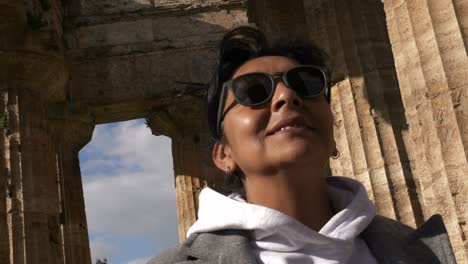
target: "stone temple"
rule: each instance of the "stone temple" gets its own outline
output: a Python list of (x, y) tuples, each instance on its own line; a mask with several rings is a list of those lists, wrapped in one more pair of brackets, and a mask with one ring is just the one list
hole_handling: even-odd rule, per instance
[(314, 43), (328, 52), (333, 70), (332, 108), (335, 116), (335, 137), (342, 157), (329, 163), (333, 174), (352, 177), (362, 182), (377, 205), (378, 213), (415, 227), (437, 212), (443, 216), (459, 263), (467, 263), (468, 207), (468, 0), (253, 0), (247, 1), (225, 0), (0, 0), (0, 264), (90, 264), (91, 260), (78, 153), (90, 139), (95, 125), (145, 117), (154, 135), (168, 135), (172, 140), (180, 240), (196, 217), (197, 197), (201, 187), (219, 185), (222, 175), (212, 166), (204, 113), (203, 92), (191, 83), (207, 83), (216, 58), (216, 47), (224, 32), (239, 25), (250, 23), (263, 30), (271, 41), (299, 37)]

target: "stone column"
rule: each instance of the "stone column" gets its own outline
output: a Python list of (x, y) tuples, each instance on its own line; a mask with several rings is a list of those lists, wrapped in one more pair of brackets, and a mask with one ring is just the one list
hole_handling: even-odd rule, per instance
[(59, 218), (60, 208), (56, 169), (56, 154), (49, 125), (46, 119), (46, 106), (41, 95), (29, 88), (31, 84), (26, 81), (8, 81), (7, 117), (8, 121), (5, 133), (8, 148), (4, 148), (4, 157), (2, 164), (8, 179), (8, 226), (9, 234), (1, 239), (10, 243), (10, 263), (61, 263), (62, 250)]
[[(374, 200), (380, 214), (397, 219), (407, 224), (414, 226), (423, 221), (415, 184), (412, 176), (400, 131), (405, 123), (391, 51), (386, 33), (384, 12), (382, 2), (377, 0), (360, 1), (338, 0), (304, 1), (297, 0), (282, 4), (278, 1), (273, 1), (276, 5), (267, 1), (256, 1), (256, 5), (266, 8), (282, 6), (281, 13), (263, 9), (252, 9), (248, 17), (262, 29), (275, 28), (277, 23), (286, 24), (290, 28), (300, 29), (301, 36), (330, 54), (330, 66), (333, 74), (332, 103), (331, 107), (335, 117), (335, 136), (341, 156), (339, 160), (330, 162), (333, 175), (342, 175), (355, 178), (364, 184), (370, 197)], [(290, 40), (290, 33), (286, 30), (266, 30), (269, 39)], [(292, 39), (302, 37), (295, 35)], [(301, 3), (303, 8), (298, 8)]]
[[(3, 132), (1, 136), (3, 138), (1, 154), (0, 179), (3, 184), (7, 184), (8, 196), (5, 201), (1, 198), (2, 205), (5, 202), (7, 207), (7, 228), (0, 226), (0, 261), (10, 264), (16, 263), (20, 264), (25, 263), (24, 240), (22, 201), (21, 169), (19, 145), (19, 120), (16, 90), (10, 87), (7, 82), (7, 73), (11, 64), (7, 62), (8, 51), (16, 48), (23, 42), (24, 36), (20, 32), (24, 32), (26, 20), (20, 3), (12, 0), (0, 2), (0, 88), (2, 92), (6, 92), (6, 102), (1, 101), (6, 105), (3, 114)], [(0, 196), (6, 191), (2, 185)], [(5, 246), (8, 246), (8, 252), (3, 251)], [(6, 237), (4, 231), (8, 232)]]
[(0, 260), (5, 260), (6, 264), (10, 263), (10, 235), (8, 221), (8, 212), (11, 207), (10, 199), (7, 199), (8, 192), (9, 172), (9, 150), (8, 152), (9, 144), (6, 134), (8, 126), (7, 120), (8, 114), (7, 110), (8, 96), (5, 85), (0, 84), (0, 155)]
[(65, 264), (92, 264), (90, 249), (83, 191), (83, 187), (79, 162), (79, 151), (91, 140), (94, 127), (94, 123), (89, 118), (76, 116), (77, 117), (69, 117), (65, 120), (59, 121), (58, 129), (60, 127), (60, 132), (58, 151), (58, 168), (60, 180), (60, 192), (62, 212), (61, 211), (63, 232)]
[(326, 51), (330, 56), (330, 65), (332, 69), (332, 107), (335, 117), (335, 136), (339, 150), (345, 153), (340, 159), (332, 164), (332, 172), (339, 175), (345, 173), (363, 182), (377, 206), (379, 214), (396, 219), (408, 225), (415, 226), (424, 220), (414, 178), (410, 167), (402, 133), (406, 124), (390, 47), (386, 33), (384, 11), (381, 1), (375, 0), (358, 1), (340, 0), (323, 0), (314, 2), (304, 1), (305, 10), (311, 41)]
[(51, 101), (65, 101), (65, 91), (68, 75), (63, 57), (63, 46), (61, 40), (62, 18), (60, 1), (30, 1), (20, 2), (8, 0), (0, 2), (0, 83), (7, 86), (8, 93), (8, 129), (7, 136), (9, 147), (8, 151), (9, 185), (10, 213), (9, 217), (11, 262), (15, 264), (56, 263), (63, 263), (61, 235), (59, 218), (60, 208), (56, 168), (56, 156), (55, 147), (47, 115), (47, 108)]
[(402, 98), (409, 126), (408, 136), (418, 144), (418, 149), (413, 149), (415, 159), (411, 162), (420, 168), (421, 188), (420, 192), (423, 199), (423, 205), (428, 214), (441, 212), (446, 225), (459, 263), (467, 263), (468, 209), (468, 75), (467, 39), (467, 1), (435, 0), (416, 1), (394, 0), (385, 0), (385, 7), (388, 29), (400, 85)]
[(453, 3), (458, 22), (460, 27), (463, 38), (465, 49), (468, 54), (468, 1), (464, 0), (454, 0)]
[(222, 173), (214, 167), (211, 157), (211, 149), (212, 143), (209, 138), (204, 109), (204, 104), (200, 98), (188, 96), (177, 100), (165, 109), (157, 110), (146, 120), (154, 135), (164, 135), (172, 138), (172, 151), (174, 167), (179, 234), (180, 242), (186, 238), (186, 233), (191, 225), (195, 222), (197, 218), (196, 214), (198, 209), (198, 196), (201, 189), (206, 186), (217, 188), (223, 181)]
[(8, 88), (7, 111), (8, 127), (5, 135), (7, 139), (8, 147), (5, 151), (5, 155), (9, 157), (6, 166), (9, 170), (9, 184), (8, 188), (9, 208), (8, 222), (9, 226), (10, 252), (10, 256), (11, 264), (25, 263), (25, 242), (24, 225), (23, 202), (23, 190), (22, 183), (21, 160), (20, 143), (19, 120), (19, 114), (17, 90), (13, 88)]
[(23, 194), (24, 228), (26, 253), (26, 263), (62, 263), (62, 248), (60, 218), (60, 208), (58, 178), (56, 171), (56, 155), (54, 142), (52, 140), (50, 126), (46, 119), (46, 108), (43, 101), (39, 100), (42, 96), (32, 89), (25, 87), (21, 87), (18, 92), (18, 96), (20, 113), (21, 159)]

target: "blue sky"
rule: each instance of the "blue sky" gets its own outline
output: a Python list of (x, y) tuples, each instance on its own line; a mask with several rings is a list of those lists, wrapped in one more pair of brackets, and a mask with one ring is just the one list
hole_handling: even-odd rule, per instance
[(107, 257), (109, 264), (142, 264), (162, 250), (178, 243), (174, 181), (170, 139), (162, 136), (154, 136), (146, 125), (143, 119), (95, 126), (92, 140), (80, 151), (80, 164), (82, 175), (87, 218), (93, 262), (98, 258)]

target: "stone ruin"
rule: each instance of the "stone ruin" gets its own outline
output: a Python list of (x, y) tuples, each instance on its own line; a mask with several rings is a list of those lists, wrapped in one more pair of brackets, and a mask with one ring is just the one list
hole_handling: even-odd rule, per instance
[(468, 208), (468, 0), (372, 0), (257, 0), (253, 1), (219, 0), (1, 0), (0, 5), (0, 131), (0, 263), (13, 264), (56, 263), (91, 264), (78, 152), (89, 141), (96, 124), (146, 118), (154, 135), (168, 135), (172, 140), (180, 240), (184, 240), (187, 229), (196, 219), (197, 197), (201, 187), (220, 185), (221, 174), (211, 164), (208, 135), (204, 119), (203, 91), (189, 83), (208, 83), (216, 55), (216, 46), (224, 32), (240, 24), (253, 23), (266, 33), (271, 41), (288, 38), (305, 38), (329, 52), (333, 72), (332, 108), (335, 118), (335, 137), (342, 157), (329, 163), (333, 174), (355, 178), (364, 184), (381, 214), (415, 227), (437, 212), (443, 216), (459, 263), (467, 263)]

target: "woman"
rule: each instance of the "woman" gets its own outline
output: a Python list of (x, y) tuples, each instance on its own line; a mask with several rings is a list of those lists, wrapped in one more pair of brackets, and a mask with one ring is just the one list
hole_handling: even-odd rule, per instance
[(213, 160), (216, 166), (227, 174), (230, 194), (226, 196), (206, 187), (200, 194), (199, 220), (188, 230), (188, 239), (179, 246), (164, 253), (149, 262), (153, 263), (455, 263), (446, 232), (440, 216), (435, 216), (416, 231), (395, 221), (376, 215), (375, 207), (368, 197), (365, 188), (358, 182), (344, 177), (327, 177), (329, 158), (339, 156), (333, 136), (333, 119), (329, 104), (330, 85), (323, 54), (320, 50), (306, 45), (292, 45), (284, 47), (268, 47), (262, 33), (252, 27), (241, 27), (228, 32), (222, 40), (217, 71), (208, 93), (208, 119), (212, 135), (216, 140), (213, 149)]

